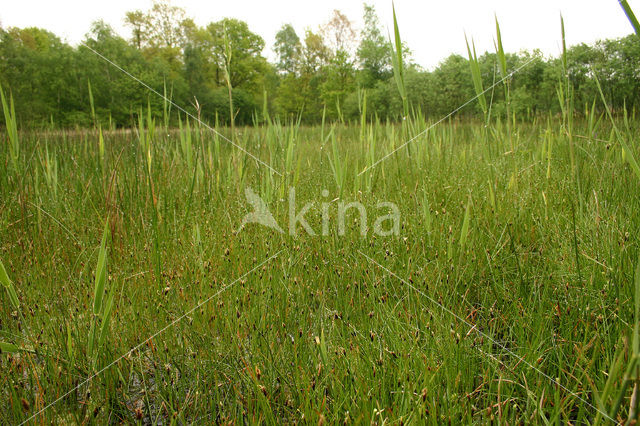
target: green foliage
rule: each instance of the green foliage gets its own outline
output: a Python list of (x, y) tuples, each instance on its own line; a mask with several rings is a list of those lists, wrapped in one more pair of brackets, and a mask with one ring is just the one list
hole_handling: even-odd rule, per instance
[(357, 53), (357, 57), (361, 67), (358, 78), (360, 84), (366, 88), (373, 88), (377, 82), (389, 79), (392, 69), (392, 47), (389, 41), (383, 36), (378, 18), (372, 5), (364, 4), (364, 28), (361, 34), (361, 38)]
[(339, 197), (341, 197), (345, 188), (347, 173), (347, 161), (344, 160), (339, 150), (339, 146), (336, 137), (335, 132), (332, 131), (329, 136), (331, 139), (331, 154), (327, 153), (327, 157), (329, 161), (335, 184), (338, 190)]
[(487, 104), (482, 81), (482, 76), (479, 63), (475, 49), (475, 45), (472, 39), (472, 45), (470, 48), (468, 41), (465, 37), (469, 59), (469, 63), (475, 92), (477, 97), (478, 102), (485, 116), (488, 114)]
[(498, 57), (498, 62), (501, 76), (504, 80), (507, 76), (507, 64), (506, 57), (502, 42), (502, 38), (499, 23), (496, 16), (495, 22), (496, 28), (496, 50)]
[(12, 94), (7, 102), (2, 86), (0, 84), (0, 98), (3, 110), (7, 135), (7, 141), (9, 145), (9, 152), (12, 164), (13, 164), (14, 170), (18, 170), (18, 164), (20, 148), (18, 136), (17, 121)]
[(0, 341), (0, 354), (5, 353), (15, 353), (19, 352), (19, 349), (17, 345), (11, 343), (5, 342)]
[[(147, 12), (135, 11), (127, 14), (126, 22), (133, 32), (133, 39), (126, 41), (101, 21), (95, 21), (84, 43), (190, 112), (211, 123), (217, 117), (224, 123), (251, 124), (256, 113), (262, 113), (265, 91), (268, 99), (267, 110), (270, 116), (288, 120), (300, 116), (305, 123), (320, 123), (324, 107), (329, 119), (359, 120), (357, 87), (368, 88), (368, 120), (407, 117), (412, 110), (431, 118), (444, 116), (509, 72), (533, 58), (529, 65), (505, 81), (505, 91), (492, 91), (491, 113), (501, 117), (560, 112), (556, 89), (558, 78), (565, 76), (571, 82), (574, 106), (590, 105), (599, 95), (591, 70), (596, 70), (614, 113), (625, 107), (630, 111), (640, 108), (640, 81), (636, 77), (636, 65), (640, 59), (640, 47), (635, 36), (600, 41), (592, 45), (565, 46), (561, 58), (545, 58), (538, 52), (512, 54), (504, 51), (500, 27), (496, 19), (496, 54), (475, 52), (472, 40), (468, 47), (470, 61), (457, 55), (446, 58), (433, 70), (424, 70), (411, 63), (409, 49), (402, 43), (396, 16), (391, 41), (383, 36), (374, 7), (364, 6), (364, 27), (358, 38), (360, 42), (354, 50), (336, 49), (337, 45), (351, 46), (350, 21), (340, 13), (317, 31), (310, 29), (300, 38), (291, 25), (284, 25), (276, 35), (275, 51), (278, 57), (276, 65), (269, 64), (263, 55), (264, 40), (239, 19), (225, 19), (199, 27), (179, 9), (166, 3), (158, 3)], [(15, 112), (17, 124), (27, 127), (85, 127), (109, 123), (109, 128), (133, 126), (131, 112), (149, 104), (153, 115), (167, 127), (177, 126), (177, 117), (170, 114), (171, 104), (160, 98), (150, 98), (147, 89), (81, 45), (74, 49), (45, 29), (0, 29), (0, 83), (9, 88), (14, 99), (30, 99), (29, 106), (19, 103)], [(465, 108), (460, 114), (486, 118), (489, 100), (480, 95), (477, 108)]]
[(93, 295), (93, 306), (92, 319), (89, 332), (87, 347), (87, 353), (93, 364), (93, 369), (95, 367), (100, 350), (103, 344), (109, 329), (109, 323), (114, 304), (115, 290), (115, 285), (111, 284), (105, 299), (105, 290), (108, 276), (107, 261), (107, 242), (109, 235), (108, 220), (105, 225), (101, 242), (98, 254), (98, 259), (95, 274), (95, 283)]
[(394, 5), (393, 10), (394, 32), (394, 43), (393, 62), (394, 78), (402, 101), (403, 111), (403, 118), (408, 118), (409, 114), (409, 106), (405, 81), (405, 70), (403, 48)]
[(299, 65), (301, 50), (301, 43), (299, 38), (291, 24), (284, 24), (276, 35), (275, 39), (274, 50), (278, 56), (278, 61), (276, 65), (279, 71), (287, 73), (293, 73), (298, 69)]
[(18, 310), (20, 307), (18, 297), (12, 282), (9, 278), (5, 268), (1, 260), (0, 261), (0, 283), (4, 288), (9, 298), (11, 304), (14, 309)]
[(623, 150), (624, 156), (630, 165), (637, 178), (640, 180), (640, 166), (636, 160), (636, 156), (629, 143), (626, 139), (629, 135), (625, 136), (619, 130), (613, 117), (610, 109), (597, 77), (595, 79), (601, 98), (603, 104), (608, 117), (611, 122), (613, 130)]
[(220, 70), (215, 75), (219, 84), (227, 86), (227, 77), (224, 70), (228, 69), (228, 78), (232, 87), (246, 87), (255, 88), (259, 86), (260, 77), (266, 70), (266, 60), (261, 55), (264, 45), (264, 40), (258, 35), (250, 31), (246, 23), (236, 19), (226, 18), (220, 21), (207, 25), (206, 29), (211, 37), (207, 41), (207, 47), (212, 55), (211, 59), (214, 70)]
[[(346, 417), (372, 423), (428, 422), (434, 412), (446, 423), (531, 423), (592, 423), (599, 410), (624, 422), (629, 416), (635, 380), (635, 303), (639, 281), (633, 281), (638, 253), (637, 178), (628, 158), (622, 161), (614, 124), (635, 159), (637, 117), (575, 118), (574, 133), (584, 136), (576, 160), (585, 192), (576, 191), (561, 117), (516, 122), (514, 132), (519, 149), (511, 153), (501, 117), (488, 122), (460, 119), (440, 124), (415, 143), (411, 158), (402, 150), (385, 161), (374, 164), (404, 142), (400, 125), (368, 116), (373, 88), (360, 93), (359, 121), (344, 125), (325, 116), (325, 126), (307, 126), (274, 118), (237, 132), (237, 142), (284, 173), (278, 177), (214, 135), (183, 119), (181, 133), (167, 135), (147, 109), (140, 113), (139, 143), (129, 132), (104, 132), (104, 156), (119, 163), (106, 162), (114, 190), (105, 192), (104, 171), (95, 166), (101, 154), (96, 130), (48, 133), (45, 145), (40, 132), (21, 133), (22, 150), (37, 153), (23, 165), (34, 174), (22, 184), (10, 168), (0, 168), (0, 192), (6, 207), (0, 210), (0, 227), (3, 233), (2, 260), (19, 286), (19, 309), (15, 308), (1, 278), (0, 307), (3, 377), (9, 385), (6, 408), (0, 411), (0, 423), (18, 424), (70, 391), (36, 418), (45, 425), (70, 416), (77, 422), (136, 422), (136, 416), (195, 423), (203, 416), (254, 423), (269, 416), (280, 422), (342, 423)], [(329, 234), (312, 236), (301, 230), (297, 238), (257, 225), (237, 229), (248, 209), (242, 190), (248, 186), (261, 195), (281, 227), (289, 214), (285, 201), (290, 184), (296, 188), (296, 213), (308, 202), (315, 202), (305, 218), (317, 233), (323, 228), (322, 206), (329, 208)], [(380, 201), (394, 202), (401, 212), (400, 237), (361, 236), (358, 210), (349, 210), (342, 237), (336, 233), (337, 204), (357, 200), (367, 207), (369, 233)], [(51, 196), (39, 159), (56, 158), (58, 197)], [(469, 64), (457, 57), (448, 66), (469, 78), (468, 91), (474, 91)], [(283, 248), (283, 255), (230, 287), (226, 286)], [(414, 291), (358, 253), (365, 253), (419, 290)], [(429, 82), (419, 73), (407, 72), (407, 85)], [(426, 295), (470, 323), (466, 325), (430, 302)], [(32, 203), (20, 204), (20, 192), (34, 194)], [(499, 155), (486, 157), (487, 140)], [(110, 208), (108, 226), (101, 205)], [(444, 394), (474, 396), (442, 399)], [(40, 394), (27, 385), (39, 382)], [(599, 139), (613, 131), (613, 141)]]
[(95, 275), (94, 300), (93, 307), (93, 312), (95, 316), (102, 311), (102, 301), (106, 282), (107, 270), (107, 252), (106, 243), (108, 235), (108, 228), (105, 224), (105, 226), (99, 252), (97, 265)]
[(626, 0), (619, 0), (619, 3), (623, 9), (626, 15), (635, 31), (638, 36), (640, 36), (640, 24), (637, 19), (633, 11)]
[(188, 32), (191, 28), (192, 24), (191, 20), (187, 18), (184, 9), (172, 5), (167, 1), (154, 1), (152, 7), (148, 12), (136, 11), (127, 12), (125, 18), (125, 23), (132, 29), (133, 35), (132, 41), (137, 48), (145, 48), (157, 50), (164, 49), (170, 52), (179, 47), (184, 43)]
[(466, 245), (469, 233), (471, 213), (472, 200), (470, 195), (466, 206), (462, 225), (461, 230), (460, 239), (459, 241), (461, 249), (464, 249)]

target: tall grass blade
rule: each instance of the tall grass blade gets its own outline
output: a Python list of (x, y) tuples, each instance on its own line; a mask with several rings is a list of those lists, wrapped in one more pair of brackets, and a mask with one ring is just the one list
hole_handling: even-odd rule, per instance
[(98, 347), (102, 346), (104, 342), (108, 330), (108, 326), (111, 316), (113, 308), (114, 303), (115, 289), (115, 285), (112, 285), (110, 289), (108, 294), (106, 303), (104, 307), (104, 311), (101, 316), (101, 325), (100, 332), (98, 340)]
[(16, 292), (12, 282), (9, 278), (5, 268), (1, 260), (0, 261), (0, 282), (5, 289), (9, 297), (11, 303), (14, 309), (19, 309), (19, 300)]
[(566, 75), (568, 67), (567, 58), (567, 54), (566, 37), (564, 21), (562, 14), (560, 17), (561, 19), (561, 28), (562, 50), (562, 59), (563, 71), (563, 75)]
[(17, 171), (19, 154), (19, 146), (17, 126), (17, 122), (14, 105), (13, 98), (10, 94), (9, 101), (7, 101), (1, 85), (0, 86), (0, 98), (2, 105), (5, 119), (6, 129), (8, 135), (9, 151), (13, 166)]
[(403, 105), (403, 118), (407, 119), (409, 115), (409, 108), (405, 83), (403, 55), (403, 48), (401, 39), (394, 4), (393, 7), (394, 35), (394, 51), (392, 57), (394, 76)]
[(16, 353), (20, 351), (18, 347), (14, 344), (0, 341), (0, 354), (5, 353)]
[(101, 125), (98, 125), (99, 135), (99, 153), (102, 164), (104, 167), (105, 153), (105, 146), (103, 134), (102, 130)]
[(496, 47), (498, 58), (501, 75), (503, 79), (507, 77), (507, 65), (505, 52), (503, 46), (500, 27), (497, 17), (495, 18), (496, 30)]
[(91, 117), (94, 127), (96, 126), (96, 114), (95, 110), (94, 99), (92, 91), (92, 88), (90, 80), (88, 80), (88, 93), (90, 105)]
[(471, 197), (469, 196), (468, 202), (466, 208), (461, 231), (460, 240), (460, 246), (463, 250), (465, 248), (468, 236), (470, 223)]
[(626, 15), (634, 29), (637, 35), (640, 37), (640, 24), (637, 19), (634, 13), (626, 0), (619, 0), (619, 3)]
[(102, 239), (98, 257), (98, 261), (95, 274), (95, 281), (94, 296), (93, 311), (94, 315), (98, 315), (101, 311), (105, 285), (106, 281), (107, 259), (107, 252), (106, 243), (109, 231), (107, 222), (105, 226)]
[(486, 118), (487, 112), (487, 105), (486, 98), (484, 92), (481, 73), (474, 43), (472, 39), (472, 43), (471, 47), (465, 35), (465, 40), (468, 53), (470, 69), (472, 74), (472, 78), (476, 95), (481, 108)]

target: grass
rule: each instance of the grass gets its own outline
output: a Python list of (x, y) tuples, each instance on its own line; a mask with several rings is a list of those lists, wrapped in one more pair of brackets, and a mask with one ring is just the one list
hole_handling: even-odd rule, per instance
[[(217, 421), (327, 421), (482, 422), (494, 419), (510, 422), (591, 422), (600, 414), (576, 395), (622, 420), (627, 418), (635, 376), (626, 374), (634, 353), (634, 272), (638, 256), (637, 177), (628, 160), (638, 154), (632, 144), (623, 163), (620, 144), (609, 145), (589, 136), (613, 133), (631, 142), (637, 133), (637, 123), (575, 121), (574, 132), (588, 136), (576, 140), (575, 156), (583, 190), (579, 201), (562, 122), (551, 119), (519, 124), (513, 152), (506, 137), (489, 140), (498, 154), (487, 158), (482, 123), (452, 120), (440, 126), (410, 158), (406, 152), (378, 165), (369, 191), (355, 190), (357, 177), (372, 148), (380, 157), (401, 143), (400, 132), (393, 124), (369, 123), (363, 145), (361, 124), (331, 126), (329, 150), (323, 149), (321, 128), (272, 123), (238, 130), (237, 140), (261, 158), (300, 174), (296, 187), (297, 206), (322, 199), (321, 190), (329, 190), (329, 200), (361, 201), (372, 212), (380, 199), (397, 203), (402, 214), (401, 237), (360, 236), (358, 222), (347, 220), (346, 236), (339, 236), (333, 204), (330, 236), (309, 236), (300, 228), (296, 239), (253, 224), (235, 234), (245, 211), (244, 186), (260, 189), (268, 171), (230, 144), (216, 145), (216, 136), (186, 124), (179, 132), (155, 132), (141, 123), (154, 124), (142, 114), (139, 134), (103, 131), (104, 155), (98, 148), (95, 133), (47, 135), (45, 157), (19, 157), (25, 179), (6, 167), (1, 173), (1, 258), (8, 273), (0, 307), (2, 351), (3, 384), (5, 403), (0, 414), (5, 422), (19, 423), (115, 360), (144, 339), (279, 250), (285, 252), (242, 281), (36, 417), (44, 422), (145, 421), (162, 418), (169, 422)], [(571, 393), (553, 383), (358, 254), (360, 250), (569, 389)], [(274, 196), (269, 204), (279, 224), (286, 224), (288, 209), (285, 199)], [(24, 135), (20, 141), (23, 153), (42, 149), (39, 137)], [(101, 266), (106, 258), (105, 207), (109, 206), (109, 270)], [(305, 217), (318, 234), (321, 221), (319, 206)], [(277, 189), (286, 176), (269, 176)]]
[[(486, 97), (478, 97), (484, 116), (480, 121), (449, 119), (423, 134), (432, 122), (407, 109), (402, 125), (366, 119), (366, 93), (362, 97), (362, 119), (355, 123), (324, 123), (316, 128), (266, 117), (253, 127), (220, 128), (217, 134), (183, 118), (178, 129), (168, 129), (169, 106), (160, 118), (140, 110), (134, 130), (117, 131), (98, 125), (83, 132), (18, 133), (12, 103), (2, 94), (8, 141), (0, 146), (0, 279), (1, 423), (293, 423), (526, 423), (567, 424), (633, 422), (637, 418), (640, 298), (638, 164), (638, 121), (609, 111), (604, 93), (583, 118), (573, 108), (569, 81), (558, 82), (561, 117), (492, 117)], [(316, 203), (306, 218), (316, 237), (299, 228), (295, 238), (252, 223), (237, 231), (246, 212), (245, 187), (263, 196), (281, 227), (287, 229), (289, 187), (296, 187), (296, 212), (307, 202)], [(363, 236), (353, 208), (343, 229), (337, 223), (338, 204), (358, 201), (366, 206), (371, 230), (378, 201), (394, 202), (402, 213), (399, 237)], [(473, 42), (468, 49), (476, 93), (483, 94)], [(403, 91), (401, 43), (395, 24), (398, 89)], [(417, 135), (411, 147), (375, 164), (405, 142), (404, 134)], [(247, 150), (283, 174), (278, 175), (247, 154)], [(503, 57), (499, 28), (496, 21), (498, 58)]]
[(18, 160), (20, 144), (18, 140), (17, 119), (15, 113), (13, 97), (10, 95), (8, 101), (5, 95), (2, 87), (0, 85), (0, 99), (4, 114), (7, 139), (9, 146), (8, 150), (13, 167), (16, 169)]

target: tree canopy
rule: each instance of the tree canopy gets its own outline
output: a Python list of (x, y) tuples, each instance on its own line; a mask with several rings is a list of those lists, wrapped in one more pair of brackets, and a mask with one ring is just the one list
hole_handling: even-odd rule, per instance
[[(366, 90), (367, 115), (394, 120), (401, 117), (403, 106), (393, 79), (391, 42), (384, 34), (373, 6), (363, 5), (363, 28), (357, 32), (349, 18), (339, 11), (333, 11), (324, 25), (299, 35), (291, 24), (284, 24), (276, 34), (274, 45), (267, 47), (262, 37), (251, 30), (245, 21), (227, 18), (199, 27), (181, 8), (159, 0), (147, 11), (133, 10), (122, 18), (131, 31), (131, 38), (127, 41), (102, 21), (94, 22), (83, 43), (76, 47), (63, 42), (54, 34), (40, 28), (0, 28), (0, 84), (13, 95), (20, 122), (24, 125), (46, 122), (56, 126), (82, 126), (92, 123), (88, 97), (92, 94), (98, 120), (118, 126), (130, 126), (135, 112), (149, 104), (156, 115), (162, 114), (162, 101), (137, 82), (100, 58), (83, 44), (100, 53), (159, 92), (167, 94), (176, 103), (208, 120), (230, 121), (232, 112), (238, 123), (249, 124), (267, 108), (270, 116), (284, 119), (299, 118), (311, 124), (323, 118), (349, 120), (360, 116), (362, 94)], [(591, 45), (579, 44), (567, 50), (567, 72), (573, 85), (576, 105), (591, 104), (598, 96), (594, 75), (598, 78), (613, 107), (630, 109), (640, 107), (640, 41), (633, 35), (614, 40), (603, 40)], [(411, 61), (409, 48), (403, 45), (407, 97), (412, 111), (421, 111), (426, 117), (446, 114), (475, 95), (468, 58), (457, 55), (446, 57), (434, 70), (426, 70)], [(559, 112), (556, 89), (563, 68), (560, 60), (535, 51), (506, 54), (507, 66), (510, 71), (530, 60), (528, 65), (510, 79), (512, 110), (532, 114)], [(478, 60), (484, 87), (489, 87), (501, 77), (495, 53), (483, 53)], [(504, 114), (503, 94), (497, 89), (491, 97), (493, 114)], [(265, 48), (272, 48), (276, 58), (272, 65), (265, 57)], [(468, 115), (482, 114), (475, 104), (461, 112)]]

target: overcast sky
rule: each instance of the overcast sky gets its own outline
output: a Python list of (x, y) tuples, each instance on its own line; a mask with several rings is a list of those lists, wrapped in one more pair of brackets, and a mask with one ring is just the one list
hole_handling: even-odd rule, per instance
[[(500, 21), (505, 50), (513, 52), (523, 49), (531, 50), (537, 48), (550, 55), (557, 55), (560, 50), (560, 12), (564, 17), (568, 43), (593, 42), (599, 39), (618, 37), (631, 33), (632, 29), (616, 0), (543, 0), (531, 1), (509, 0), (449, 0), (445, 1), (425, 0), (396, 0), (395, 5), (402, 37), (412, 51), (414, 61), (426, 68), (432, 68), (452, 52), (466, 55), (464, 34), (474, 38), (479, 53), (494, 49), (493, 42), (495, 32), (494, 13)], [(350, 0), (265, 0), (259, 1), (237, 0), (174, 0), (172, 4), (183, 7), (199, 26), (229, 16), (247, 21), (250, 28), (266, 40), (265, 56), (273, 60), (272, 46), (275, 34), (283, 23), (291, 23), (301, 37), (306, 28), (316, 29), (329, 19), (333, 9), (339, 9), (354, 22), (356, 29), (362, 26), (362, 2)], [(101, 18), (114, 27), (118, 33), (128, 37), (129, 32), (122, 22), (126, 11), (137, 9), (148, 10), (152, 0), (118, 0), (100, 1), (78, 0), (41, 1), (25, 0), (4, 0), (0, 10), (0, 22), (3, 27), (23, 27), (34, 26), (48, 29), (74, 45), (85, 36), (92, 21)], [(369, 0), (375, 7), (383, 27), (392, 31), (391, 0)], [(631, 7), (640, 16), (640, 0), (628, 0)]]

